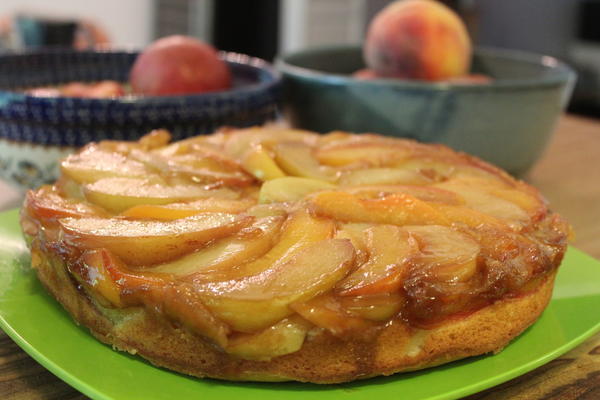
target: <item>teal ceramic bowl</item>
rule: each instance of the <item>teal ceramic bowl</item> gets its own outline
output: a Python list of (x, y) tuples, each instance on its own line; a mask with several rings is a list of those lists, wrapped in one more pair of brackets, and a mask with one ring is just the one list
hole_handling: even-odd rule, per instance
[(390, 79), (358, 80), (350, 75), (364, 66), (360, 46), (338, 46), (305, 50), (281, 57), (276, 64), (283, 76), (284, 113), (294, 127), (321, 132), (340, 130), (355, 132), (372, 132), (399, 137), (411, 138), (424, 142), (443, 143), (457, 150), (476, 155), (516, 175), (523, 175), (541, 155), (551, 137), (558, 118), (568, 102), (576, 79), (574, 71), (563, 63), (551, 57), (509, 50), (491, 49), (476, 49), (471, 72), (486, 74), (494, 79), (490, 84), (452, 84)]

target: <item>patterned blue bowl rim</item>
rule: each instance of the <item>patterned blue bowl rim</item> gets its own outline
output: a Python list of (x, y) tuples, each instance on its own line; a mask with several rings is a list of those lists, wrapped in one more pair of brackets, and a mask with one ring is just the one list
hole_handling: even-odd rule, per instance
[[(133, 105), (154, 104), (158, 103), (166, 105), (202, 102), (211, 99), (227, 99), (233, 95), (250, 95), (263, 92), (269, 92), (277, 89), (281, 82), (281, 73), (265, 60), (239, 53), (219, 51), (219, 57), (232, 66), (249, 68), (261, 73), (261, 78), (259, 82), (237, 86), (229, 90), (195, 94), (183, 95), (153, 96), (142, 96), (130, 95), (114, 98), (93, 98), (71, 97), (82, 105), (86, 103), (103, 104), (116, 103)], [(40, 55), (56, 53), (109, 54), (128, 54), (134, 56), (140, 52), (134, 50), (105, 49), (87, 50), (79, 51), (60, 47), (52, 48), (30, 49), (19, 51), (4, 51), (0, 53), (0, 63), (5, 56), (17, 56)], [(22, 100), (31, 99), (36, 101), (41, 107), (45, 102), (49, 106), (53, 105), (56, 97), (33, 96), (19, 91), (7, 89), (0, 89), (0, 99), (11, 100)], [(0, 101), (0, 108), (3, 102)]]

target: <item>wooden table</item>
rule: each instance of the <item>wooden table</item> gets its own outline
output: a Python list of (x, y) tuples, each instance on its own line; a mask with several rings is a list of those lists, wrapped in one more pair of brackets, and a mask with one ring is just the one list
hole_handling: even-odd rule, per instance
[[(552, 205), (553, 209), (564, 215), (574, 226), (578, 238), (573, 245), (600, 260), (600, 121), (572, 116), (565, 116), (560, 121), (557, 132), (544, 157), (525, 179), (541, 189)], [(569, 353), (525, 375), (491, 389), (468, 397), (469, 400), (575, 400), (589, 400), (600, 399), (600, 335), (599, 333)], [(81, 399), (85, 397), (57, 378), (28, 356), (0, 331), (0, 399), (10, 400), (23, 399)]]

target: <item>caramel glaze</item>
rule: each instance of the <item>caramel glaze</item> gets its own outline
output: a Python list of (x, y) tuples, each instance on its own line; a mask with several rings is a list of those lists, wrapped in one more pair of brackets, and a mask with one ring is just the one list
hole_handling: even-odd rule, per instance
[[(444, 282), (433, 279), (425, 266), (414, 263), (400, 290), (405, 298), (404, 305), (397, 314), (387, 320), (365, 325), (366, 329), (344, 331), (342, 335), (336, 335), (337, 340), (347, 341), (350, 350), (357, 361), (358, 375), (370, 372), (374, 352), (370, 350), (369, 343), (373, 346), (380, 331), (390, 324), (401, 323), (416, 329), (431, 329), (447, 321), (463, 318), (500, 299), (515, 298), (526, 295), (544, 282), (549, 273), (555, 270), (563, 257), (567, 239), (563, 233), (569, 230), (566, 222), (555, 214), (548, 212), (542, 219), (518, 232), (492, 232), (493, 228), (482, 226), (475, 228), (457, 226), (453, 227), (477, 239), (481, 245), (481, 251), (477, 261), (477, 273), (466, 282)], [(63, 241), (55, 223), (51, 220), (45, 225), (31, 216), (26, 206), (21, 213), (22, 224), (26, 227), (25, 233), (31, 240), (32, 251), (49, 252), (64, 260), (78, 288), (90, 299), (89, 286), (93, 278), (89, 275), (89, 270), (82, 260), (82, 250)], [(160, 317), (164, 317), (171, 323), (194, 330), (193, 325), (183, 321), (158, 302), (153, 302), (151, 294), (153, 282), (164, 287), (192, 287), (190, 282), (176, 282), (168, 276), (156, 276), (132, 288), (125, 289), (120, 294), (122, 301), (121, 307), (143, 306)], [(244, 370), (244, 359), (235, 364), (227, 363), (229, 371), (221, 371), (227, 376)], [(101, 301), (102, 306), (115, 307), (108, 302)], [(97, 301), (99, 296), (90, 296)], [(222, 357), (230, 357), (225, 352)]]
[(454, 319), (464, 317), (500, 299), (521, 297), (535, 290), (560, 264), (565, 253), (567, 239), (562, 232), (569, 231), (566, 222), (556, 214), (549, 213), (534, 227), (528, 227), (523, 233), (510, 232), (494, 233), (490, 235), (489, 228), (481, 227), (476, 230), (461, 229), (464, 233), (477, 236), (482, 247), (477, 261), (478, 273), (467, 282), (441, 282), (428, 279), (427, 271), (417, 265), (402, 286), (408, 301), (401, 313), (401, 318), (411, 326), (423, 328), (432, 328), (440, 325), (448, 319)]
[[(392, 285), (395, 294), (402, 298), (398, 308), (384, 318), (369, 319), (340, 306), (334, 311), (342, 318), (353, 318), (366, 320), (347, 329), (334, 330), (313, 325), (331, 339), (346, 341), (359, 366), (360, 374), (369, 372), (373, 353), (370, 348), (382, 330), (390, 324), (402, 324), (414, 330), (438, 326), (450, 319), (463, 318), (499, 300), (523, 296), (537, 288), (558, 266), (564, 254), (569, 226), (560, 216), (549, 211), (538, 192), (486, 163), (468, 155), (455, 153), (442, 146), (427, 146), (407, 141), (399, 141), (364, 135), (356, 143), (348, 142), (347, 146), (360, 146), (371, 141), (383, 149), (396, 144), (400, 153), (407, 152), (408, 159), (433, 153), (431, 170), (426, 164), (418, 171), (432, 184), (445, 182), (450, 174), (435, 170), (435, 160), (446, 163), (450, 172), (454, 165), (463, 167), (479, 176), (486, 173), (503, 183), (502, 188), (529, 195), (535, 204), (533, 209), (521, 209), (526, 218), (517, 218), (513, 225), (482, 213), (476, 219), (470, 214), (453, 220), (448, 228), (467, 236), (480, 246), (473, 275), (463, 279), (436, 276), (431, 265), (417, 258), (409, 260), (406, 275)], [(206, 312), (199, 318), (193, 315), (195, 311), (204, 312), (206, 307), (194, 293), (194, 280), (164, 273), (150, 272), (128, 265), (104, 248), (88, 249), (65, 240), (59, 220), (66, 217), (79, 216), (124, 218), (84, 199), (79, 185), (64, 177), (52, 187), (47, 186), (28, 194), (21, 212), (21, 225), (32, 250), (32, 266), (36, 265), (36, 258), (50, 253), (65, 263), (68, 271), (88, 298), (104, 307), (124, 308), (143, 307), (158, 317), (208, 338), (223, 351), (223, 357), (230, 357), (220, 344), (239, 333)], [(193, 141), (184, 142), (177, 148), (187, 154), (197, 153), (211, 165), (218, 164), (222, 170), (217, 181), (203, 182), (214, 189), (231, 187), (239, 196), (252, 202), (258, 202), (259, 182), (233, 159), (222, 155), (228, 147), (235, 153), (236, 142), (224, 134), (210, 138), (203, 146)], [(101, 150), (116, 151), (123, 157), (142, 149), (165, 146), (168, 141), (163, 131), (133, 144), (104, 142), (98, 145)], [(113, 298), (106, 298), (97, 290), (99, 272), (86, 263), (86, 257), (95, 256), (107, 274), (112, 286), (103, 291)], [(419, 218), (411, 219), (412, 206), (419, 207), (423, 215), (429, 215), (441, 205), (434, 200), (417, 201), (418, 195), (413, 203), (407, 203), (406, 220), (419, 225)], [(301, 149), (313, 146), (324, 138), (335, 144), (337, 132), (328, 137), (304, 133)], [(169, 170), (163, 171), (158, 175), (173, 180), (172, 184), (190, 180), (182, 160), (180, 175)], [(328, 179), (332, 167), (315, 162), (313, 173)], [(388, 224), (392, 209), (380, 206), (378, 223)], [(183, 303), (176, 299), (170, 305), (165, 298), (172, 292), (185, 293)], [(326, 214), (336, 208), (334, 203), (326, 203), (326, 211), (312, 217), (337, 219)], [(344, 295), (334, 288), (329, 294), (333, 302), (342, 303)], [(372, 190), (384, 191), (375, 196), (383, 205), (389, 192), (376, 186)], [(368, 198), (355, 201), (369, 212), (369, 205), (374, 199)], [(281, 215), (291, 214), (293, 206), (281, 208)], [(371, 167), (383, 167), (387, 161), (375, 160)], [(244, 370), (244, 360), (240, 360), (233, 369)], [(442, 221), (442, 213), (435, 211), (436, 219), (424, 221)], [(358, 262), (348, 273), (352, 273), (360, 266)], [(158, 162), (152, 170), (164, 168)], [(390, 198), (403, 200), (392, 192)], [(312, 208), (298, 202), (297, 207)], [(135, 164), (132, 169), (142, 162), (129, 160)], [(445, 190), (431, 186), (431, 190)]]

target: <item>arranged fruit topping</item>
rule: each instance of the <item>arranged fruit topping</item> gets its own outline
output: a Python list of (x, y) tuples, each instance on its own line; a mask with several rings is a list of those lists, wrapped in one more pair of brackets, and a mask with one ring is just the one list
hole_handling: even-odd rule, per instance
[(425, 329), (447, 318), (458, 318), (506, 296), (519, 296), (541, 283), (563, 254), (569, 227), (561, 218), (550, 212), (537, 190), (480, 161), (447, 148), (369, 134), (355, 136), (340, 131), (324, 135), (273, 127), (226, 130), (169, 144), (169, 132), (157, 130), (135, 142), (110, 141), (89, 145), (62, 162), (63, 177), (54, 185), (28, 192), (21, 216), (23, 228), (31, 244), (34, 268), (44, 264), (40, 254), (51, 253), (63, 261), (80, 289), (104, 309), (138, 307), (209, 340), (231, 355), (248, 360), (266, 360), (296, 351), (319, 330), (337, 337), (354, 336), (366, 338), (392, 322)]
[[(239, 266), (251, 260), (257, 259), (272, 249), (277, 234), (282, 225), (283, 217), (264, 217), (233, 235), (218, 241), (212, 245), (196, 251), (186, 256), (169, 263), (163, 264), (152, 269), (153, 272), (166, 273), (178, 276), (188, 276), (197, 281), (206, 281), (231, 278), (240, 270)], [(249, 267), (248, 270), (258, 270)]]
[(227, 323), (235, 330), (242, 332), (254, 332), (268, 327), (293, 313), (289, 306), (295, 302), (309, 299), (332, 289), (337, 282), (346, 275), (352, 266), (354, 259), (353, 248), (348, 240), (330, 239), (317, 242), (307, 246), (284, 261), (276, 261), (265, 270), (258, 274), (236, 279), (199, 285), (196, 288), (207, 307), (219, 318)]

